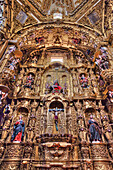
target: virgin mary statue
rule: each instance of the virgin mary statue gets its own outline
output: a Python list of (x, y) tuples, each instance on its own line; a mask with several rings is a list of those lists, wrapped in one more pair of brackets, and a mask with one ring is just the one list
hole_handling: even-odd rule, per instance
[(14, 129), (13, 134), (11, 140), (13, 142), (21, 142), (23, 140), (25, 128), (25, 124), (22, 119), (22, 116), (20, 116), (18, 121), (14, 124)]

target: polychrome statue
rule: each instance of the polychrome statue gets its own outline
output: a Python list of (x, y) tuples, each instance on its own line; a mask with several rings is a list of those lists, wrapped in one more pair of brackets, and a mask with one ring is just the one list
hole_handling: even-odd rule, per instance
[(60, 109), (60, 107), (58, 110), (57, 106), (55, 109), (49, 109), (49, 112), (53, 111), (54, 113), (54, 120), (56, 128), (56, 131), (58, 131), (58, 117), (59, 111), (64, 111), (64, 109)]
[(50, 86), (50, 93), (52, 91), (53, 93), (57, 92), (55, 93), (62, 93), (63, 91), (62, 87), (60, 86), (58, 80), (55, 80), (53, 86)]
[(34, 82), (34, 80), (32, 76), (32, 74), (30, 74), (27, 78), (27, 80), (24, 86), (25, 88), (29, 88), (32, 89), (32, 86)]
[(90, 119), (88, 122), (88, 125), (90, 137), (90, 141), (92, 142), (97, 141), (101, 141), (101, 130), (97, 122), (94, 120), (92, 115), (91, 114)]
[(79, 77), (82, 89), (83, 88), (88, 88), (88, 81), (87, 76), (86, 78), (84, 74), (82, 74), (81, 77)]
[(14, 130), (11, 140), (13, 143), (14, 141), (21, 142), (23, 140), (25, 128), (25, 124), (22, 119), (22, 117), (21, 115), (19, 119), (14, 125)]

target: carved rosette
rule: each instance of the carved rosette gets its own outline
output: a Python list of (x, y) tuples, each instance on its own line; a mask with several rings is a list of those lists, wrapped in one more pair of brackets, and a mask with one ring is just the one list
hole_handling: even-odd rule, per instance
[(93, 144), (91, 146), (91, 150), (92, 158), (95, 159), (108, 159), (108, 154), (106, 146), (106, 144), (98, 143)]
[(7, 151), (5, 155), (5, 158), (9, 158), (12, 159), (17, 158), (21, 158), (22, 156), (23, 146), (19, 143), (9, 143), (7, 146)]

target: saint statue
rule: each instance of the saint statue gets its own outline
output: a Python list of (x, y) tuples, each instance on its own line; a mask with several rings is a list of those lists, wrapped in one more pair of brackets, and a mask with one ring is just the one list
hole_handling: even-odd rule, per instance
[(84, 76), (86, 75), (82, 74), (81, 77), (79, 77), (82, 89), (83, 88), (88, 88), (89, 87), (88, 84), (88, 78)]
[(34, 83), (34, 80), (31, 73), (27, 78), (26, 82), (24, 86), (26, 88), (30, 88), (32, 91), (32, 87)]
[(57, 106), (55, 109), (49, 109), (49, 112), (53, 111), (54, 113), (54, 120), (56, 128), (56, 131), (58, 131), (58, 115), (60, 111), (64, 111), (64, 109), (60, 109), (60, 107), (58, 110)]
[(97, 122), (94, 120), (92, 115), (91, 114), (90, 119), (88, 122), (88, 125), (90, 137), (90, 141), (92, 142), (97, 141), (101, 141), (101, 130)]
[(14, 124), (14, 130), (11, 140), (13, 143), (14, 141), (21, 142), (23, 140), (25, 128), (25, 124), (22, 119), (22, 116), (20, 116), (18, 121)]

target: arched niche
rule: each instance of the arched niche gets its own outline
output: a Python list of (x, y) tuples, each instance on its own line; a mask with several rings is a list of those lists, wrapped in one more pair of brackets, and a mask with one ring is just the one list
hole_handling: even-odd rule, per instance
[(29, 112), (29, 110), (25, 107), (19, 107), (18, 110), (18, 112), (28, 114)]
[(78, 66), (82, 64), (85, 64), (87, 62), (87, 58), (83, 52), (79, 50), (75, 50), (74, 52), (73, 50), (73, 59), (74, 63), (78, 65)]
[(27, 75), (28, 76), (31, 74), (34, 78), (35, 76), (36, 75), (32, 72), (28, 72)]
[(49, 83), (51, 80), (51, 75), (49, 73), (46, 77), (46, 81)]
[(25, 126), (27, 124), (27, 120), (29, 112), (28, 108), (23, 106), (20, 106), (17, 110), (17, 117), (14, 119), (19, 120), (20, 115), (22, 116), (22, 120), (25, 122)]
[(89, 87), (88, 82), (88, 78), (87, 73), (82, 72), (81, 74), (80, 72), (79, 78), (80, 84), (83, 89), (88, 88)]
[(58, 108), (64, 109), (64, 104), (63, 106), (62, 102), (58, 101), (52, 101), (54, 102), (50, 103), (49, 108), (52, 109), (57, 107)]
[(51, 104), (50, 102), (48, 106), (47, 119), (47, 133), (52, 134), (65, 134), (66, 132), (66, 110), (64, 104), (63, 105), (62, 101), (55, 100), (51, 102)]
[(35, 74), (32, 72), (28, 72), (26, 76), (26, 79), (24, 83), (24, 89), (27, 91), (29, 91), (33, 89), (34, 82), (35, 78)]
[[(42, 87), (42, 94), (46, 94), (57, 93), (65, 95), (69, 95), (69, 93), (71, 90), (71, 82), (70, 84), (71, 80), (72, 82), (71, 78), (70, 74), (71, 74), (69, 69), (64, 65), (60, 63), (56, 62), (58, 63), (53, 63), (50, 65), (49, 65), (46, 67), (42, 76), (42, 82), (41, 80), (42, 84), (41, 83)], [(54, 91), (54, 90), (53, 86), (54, 87), (56, 80), (57, 82), (57, 83), (60, 89), (58, 91)], [(68, 89), (69, 89), (70, 89), (69, 91)]]
[(96, 108), (95, 108), (91, 106), (85, 109), (86, 124), (87, 122), (88, 124), (88, 120), (89, 120), (91, 115), (93, 115), (93, 118), (96, 119), (97, 119), (96, 114)]

